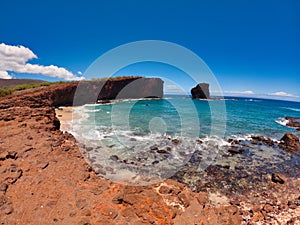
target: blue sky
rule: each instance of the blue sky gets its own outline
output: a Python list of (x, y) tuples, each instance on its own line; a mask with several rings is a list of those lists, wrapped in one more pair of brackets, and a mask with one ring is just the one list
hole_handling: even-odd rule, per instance
[[(162, 40), (176, 43), (189, 49), (202, 58), (214, 73), (224, 92), (228, 95), (243, 95), (243, 91), (253, 97), (252, 91), (256, 95), (267, 95), (275, 92), (278, 98), (287, 95), (291, 95), (290, 99), (300, 95), (300, 7), (300, 1), (260, 1), (256, 0), (216, 1), (156, 1), (127, 0), (123, 1), (65, 1), (11, 1), (1, 1), (0, 28), (0, 43), (11, 46), (17, 46), (21, 45), (27, 47), (36, 57), (26, 55), (28, 63), (35, 65), (43, 65), (40, 71), (48, 70), (44, 74), (64, 68), (68, 71), (59, 70), (63, 75), (69, 71), (73, 74), (78, 75), (78, 71), (84, 72), (92, 62), (102, 54), (120, 45), (130, 42), (142, 40)], [(17, 78), (26, 77), (48, 80), (55, 80), (59, 78), (30, 73), (31, 67), (24, 70), (19, 68), (15, 71), (7, 70), (8, 74)], [(185, 78), (178, 75), (178, 80), (184, 82)], [(49, 65), (53, 65), (58, 68), (50, 68)], [(141, 69), (141, 74), (147, 71)]]

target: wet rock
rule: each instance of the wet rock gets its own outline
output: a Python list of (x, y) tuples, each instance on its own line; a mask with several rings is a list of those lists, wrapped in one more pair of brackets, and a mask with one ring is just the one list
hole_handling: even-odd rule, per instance
[(159, 162), (160, 161), (156, 160), (152, 162), (152, 165), (158, 164)]
[(235, 146), (231, 146), (228, 148), (228, 152), (232, 154), (232, 155), (239, 154), (243, 153), (245, 150), (245, 149)]
[(169, 154), (169, 151), (168, 151), (164, 149), (160, 149), (156, 151), (158, 152), (156, 153), (165, 154)]
[(287, 151), (291, 152), (296, 151), (300, 151), (300, 148), (299, 137), (291, 133), (287, 133), (280, 139), (281, 143), (279, 144), (279, 148), (280, 147)]
[(288, 116), (284, 118), (287, 120), (288, 120), (287, 125), (287, 126), (292, 127), (298, 129), (296, 130), (300, 129), (300, 118), (297, 118)]
[(275, 142), (269, 138), (262, 136), (256, 136), (252, 135), (251, 138), (251, 143), (254, 144), (265, 144), (270, 146), (274, 146)]
[(156, 145), (154, 145), (150, 147), (150, 151), (151, 150), (153, 151), (158, 150), (158, 146)]
[(271, 178), (272, 182), (282, 184), (284, 184), (285, 181), (281, 178), (279, 174), (275, 173), (272, 173), (272, 174)]
[(172, 143), (177, 144), (179, 144), (181, 141), (180, 140), (175, 138), (176, 139), (172, 139)]
[(119, 159), (120, 158), (116, 155), (112, 155), (111, 157), (110, 155), (110, 159), (114, 161), (118, 161)]

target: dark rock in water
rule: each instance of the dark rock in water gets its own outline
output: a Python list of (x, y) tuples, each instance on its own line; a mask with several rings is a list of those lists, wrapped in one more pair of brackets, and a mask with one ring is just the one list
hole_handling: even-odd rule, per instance
[(231, 146), (228, 150), (228, 152), (234, 155), (235, 154), (240, 154), (244, 152), (245, 150), (246, 149), (239, 148), (235, 146)]
[(192, 98), (201, 99), (206, 99), (210, 98), (209, 85), (208, 83), (201, 83), (199, 84), (195, 87), (191, 89)]
[(160, 162), (156, 160), (152, 162), (152, 165), (158, 164)]
[(272, 182), (282, 184), (284, 184), (285, 181), (281, 178), (279, 174), (275, 173), (272, 173), (272, 177), (271, 178)]
[(290, 127), (297, 128), (295, 129), (299, 131), (300, 129), (300, 118), (296, 118), (287, 116), (287, 117), (284, 118), (289, 121), (287, 123), (286, 125)]
[(180, 142), (180, 140), (175, 138), (176, 139), (172, 139), (172, 143), (177, 144), (181, 143)]
[(119, 159), (120, 158), (116, 155), (112, 155), (111, 157), (110, 155), (110, 159), (114, 161), (118, 161)]
[(164, 154), (168, 154), (170, 153), (166, 150), (162, 149), (161, 150), (157, 150), (157, 153)]
[(291, 133), (287, 133), (280, 139), (281, 143), (279, 144), (279, 148), (280, 147), (287, 151), (300, 151), (300, 148), (299, 137)]
[(269, 138), (267, 138), (263, 136), (256, 136), (252, 135), (251, 138), (252, 139), (251, 142), (253, 144), (266, 144), (270, 146), (274, 146), (275, 142)]
[(158, 149), (157, 145), (154, 145), (150, 147), (150, 150), (158, 150)]

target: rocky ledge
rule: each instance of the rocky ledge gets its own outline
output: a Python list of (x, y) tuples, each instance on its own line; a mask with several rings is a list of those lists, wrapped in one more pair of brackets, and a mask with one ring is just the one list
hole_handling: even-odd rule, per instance
[[(192, 191), (188, 186), (173, 180), (167, 180), (151, 186), (126, 186), (114, 183), (96, 174), (91, 167), (85, 160), (74, 137), (70, 134), (59, 130), (60, 123), (55, 114), (54, 106), (67, 105), (72, 104), (72, 98), (78, 83), (70, 83), (19, 92), (0, 99), (0, 164), (0, 224), (76, 224), (80, 225), (97, 224), (223, 224), (257, 224), (254, 222), (273, 222), (295, 224), (299, 218), (300, 206), (299, 179), (294, 179), (273, 173), (268, 181), (272, 187), (259, 192), (255, 190), (247, 195), (237, 194), (227, 194), (211, 189), (212, 185), (223, 185), (225, 179), (230, 179), (227, 166), (211, 166), (206, 169), (214, 180), (203, 185), (199, 184), (200, 189)], [(236, 169), (240, 176), (240, 182), (247, 182), (245, 178), (250, 176), (247, 171)], [(255, 182), (249, 184), (249, 188), (261, 185)], [(201, 182), (200, 176), (196, 182)]]
[(193, 192), (183, 184), (170, 180), (155, 185), (144, 187), (131, 187), (114, 183), (95, 174), (82, 155), (73, 136), (66, 132), (64, 133), (59, 130), (59, 122), (55, 115), (54, 105), (70, 104), (73, 90), (78, 83), (69, 83), (67, 84), (59, 85), (20, 92), (0, 99), (0, 160), (0, 220), (1, 224), (94, 224), (215, 224), (241, 224), (241, 216), (237, 206), (232, 205), (214, 206), (209, 203), (208, 193), (203, 192), (197, 193)]

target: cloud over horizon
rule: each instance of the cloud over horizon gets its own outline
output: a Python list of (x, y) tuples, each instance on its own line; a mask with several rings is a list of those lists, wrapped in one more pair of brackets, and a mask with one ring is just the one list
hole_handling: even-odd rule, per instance
[(31, 64), (27, 62), (33, 59), (38, 59), (37, 55), (32, 52), (29, 48), (22, 46), (17, 46), (7, 45), (1, 42), (0, 47), (0, 78), (7, 79), (12, 79), (12, 76), (8, 72), (24, 73), (35, 74), (40, 74), (46, 76), (53, 77), (62, 78), (66, 80), (80, 80), (84, 77), (79, 77), (75, 75), (71, 72), (64, 68), (53, 65), (47, 66), (36, 64)]
[(297, 97), (299, 96), (295, 96), (295, 95), (280, 91), (278, 92), (268, 94), (274, 96), (291, 97)]
[(255, 93), (253, 91), (249, 90), (245, 91), (224, 91), (224, 94), (232, 94), (247, 95), (254, 95)]

